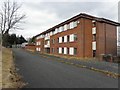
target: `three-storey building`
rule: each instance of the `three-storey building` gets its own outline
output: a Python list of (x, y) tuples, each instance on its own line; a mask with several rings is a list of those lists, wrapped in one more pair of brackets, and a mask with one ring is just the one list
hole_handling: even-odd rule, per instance
[(102, 54), (108, 54), (117, 55), (117, 26), (120, 26), (120, 24), (118, 23), (107, 19), (101, 18), (96, 17), (82, 13), (69, 19), (47, 30), (35, 36), (36, 38), (36, 51), (38, 51), (42, 53), (48, 53), (58, 55), (81, 57), (82, 58), (87, 57), (89, 58), (94, 57), (98, 57)]

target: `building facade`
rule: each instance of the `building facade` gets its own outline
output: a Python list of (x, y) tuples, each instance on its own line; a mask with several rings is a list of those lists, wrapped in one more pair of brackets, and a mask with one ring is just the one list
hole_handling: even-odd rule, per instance
[(107, 19), (101, 18), (96, 17), (82, 13), (69, 19), (47, 30), (35, 36), (36, 40), (36, 51), (43, 53), (48, 53), (57, 55), (70, 56), (85, 58), (85, 57), (90, 58), (94, 57), (98, 57), (102, 54), (108, 54), (117, 55), (117, 26), (120, 26), (120, 24), (118, 23)]

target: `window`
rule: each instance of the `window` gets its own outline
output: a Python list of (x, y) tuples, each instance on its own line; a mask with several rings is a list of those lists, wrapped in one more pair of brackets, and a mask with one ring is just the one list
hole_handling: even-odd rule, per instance
[(96, 50), (93, 50), (93, 57), (97, 56), (96, 55)]
[(69, 54), (69, 48), (67, 48), (67, 54)]
[(64, 29), (62, 25), (59, 29), (59, 33), (60, 32), (64, 31)]
[(56, 43), (55, 42), (55, 39), (52, 39), (52, 44)]
[(74, 27), (77, 27), (77, 21), (74, 22)]
[(62, 42), (64, 42), (64, 37), (62, 37)]
[(54, 48), (52, 48), (52, 53), (54, 53)]
[(74, 48), (74, 55), (78, 54), (77, 53), (77, 48)]
[(67, 47), (64, 47), (64, 54), (67, 54)]
[(69, 53), (70, 55), (74, 55), (74, 48), (72, 47), (69, 48)]
[(94, 42), (96, 41), (92, 42), (92, 50), (96, 50), (96, 42)]
[(70, 36), (70, 40), (68, 41), (73, 42), (74, 40), (74, 34), (71, 34)]
[(67, 29), (67, 25), (68, 24), (64, 25), (64, 31), (68, 30)]
[(64, 36), (64, 42), (67, 42), (67, 36)]
[(64, 48), (62, 48), (62, 54), (64, 54)]
[(92, 30), (92, 34), (96, 34), (96, 27), (93, 27)]
[(75, 34), (71, 34), (70, 37), (70, 42), (76, 41), (77, 39), (77, 35)]
[(39, 40), (38, 45), (41, 45), (41, 42)]
[(38, 51), (38, 48), (36, 48), (36, 51)]
[(96, 21), (93, 20), (92, 23), (94, 28), (95, 26), (96, 28)]
[(62, 52), (62, 48), (60, 46), (59, 48), (59, 54), (63, 53)]
[(71, 22), (70, 25), (70, 29), (74, 28), (74, 22)]
[(93, 41), (96, 41), (96, 34), (93, 34)]
[(59, 53), (59, 48), (57, 48), (57, 53)]
[(69, 42), (70, 36), (68, 34), (67, 38), (67, 42)]
[(56, 27), (54, 34), (57, 34), (59, 31), (58, 27), (57, 29)]
[(74, 41), (77, 41), (77, 36), (78, 35), (74, 34)]
[(59, 43), (62, 43), (62, 37), (59, 37)]
[(67, 29), (70, 29), (70, 24), (68, 24), (67, 27)]

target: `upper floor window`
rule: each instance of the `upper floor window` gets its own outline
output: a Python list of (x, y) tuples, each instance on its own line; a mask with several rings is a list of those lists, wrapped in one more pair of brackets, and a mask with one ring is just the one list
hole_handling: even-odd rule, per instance
[(71, 34), (70, 37), (70, 42), (76, 41), (77, 39), (77, 35), (75, 34)]
[(67, 36), (68, 35), (64, 36), (64, 42), (67, 42)]
[(55, 42), (55, 39), (52, 39), (52, 44), (56, 43)]
[(96, 27), (96, 21), (94, 19), (92, 22), (93, 27)]
[(41, 45), (41, 44), (40, 40), (39, 42), (36, 42), (36, 45)]
[(74, 28), (74, 22), (71, 22), (70, 25), (70, 29)]
[(64, 42), (64, 37), (62, 37), (62, 42)]
[(74, 22), (74, 27), (77, 27), (77, 21)]
[(77, 41), (77, 36), (78, 35), (74, 34), (74, 41)]
[(64, 31), (68, 30), (67, 29), (67, 24), (65, 24), (64, 27)]
[(67, 24), (67, 29), (70, 29), (70, 24)]
[(70, 38), (69, 34), (67, 37), (67, 42), (69, 42)]
[(96, 34), (93, 34), (93, 41), (96, 41)]
[(62, 43), (62, 37), (59, 37), (59, 43)]
[(65, 31), (64, 30), (63, 26), (62, 25), (60, 28), (59, 26), (59, 32)]

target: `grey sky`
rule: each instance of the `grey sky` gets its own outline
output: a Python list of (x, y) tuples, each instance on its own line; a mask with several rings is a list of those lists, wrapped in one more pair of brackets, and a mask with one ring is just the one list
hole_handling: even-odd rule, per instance
[[(112, 20), (117, 21), (118, 13), (118, 5), (117, 5), (119, 0), (101, 0), (101, 2), (98, 2), (98, 0), (91, 0), (91, 2), (88, 2), (88, 0), (75, 0), (71, 1), (67, 0), (63, 0), (57, 1), (58, 0), (52, 1), (54, 0), (49, 0), (49, 2), (45, 0), (39, 0), (35, 2), (35, 0), (24, 0), (24, 2), (21, 0), (17, 0), (19, 4), (20, 3), (23, 3), (21, 10), (24, 13), (26, 13), (27, 17), (25, 20), (26, 23), (23, 25), (22, 23), (22, 28), (23, 26), (24, 30), (12, 30), (11, 33), (16, 33), (17, 35), (21, 35), (21, 34), (26, 37), (26, 38), (31, 37), (44, 31), (63, 21), (64, 21), (80, 13), (86, 13), (88, 14), (97, 16), (107, 18)], [(56, 1), (58, 2), (55, 2)]]

